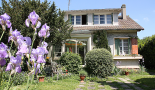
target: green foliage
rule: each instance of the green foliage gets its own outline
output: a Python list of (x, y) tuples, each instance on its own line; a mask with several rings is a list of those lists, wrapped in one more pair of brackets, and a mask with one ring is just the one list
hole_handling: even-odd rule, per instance
[[(45, 0), (45, 1), (41, 3), (40, 0), (19, 0), (21, 1), (14, 0), (10, 0), (6, 2), (5, 0), (2, 0), (3, 5), (0, 8), (0, 15), (6, 13), (11, 17), (11, 21), (13, 30), (16, 29), (21, 32), (22, 35), (24, 36), (28, 36), (32, 38), (33, 36), (33, 30), (30, 25), (29, 29), (25, 24), (25, 20), (29, 17), (28, 16), (33, 10), (39, 15), (41, 19), (41, 23), (42, 25), (46, 23), (47, 23), (48, 26), (50, 26), (50, 36), (47, 40), (46, 38), (46, 42), (51, 42), (48, 44), (52, 45), (61, 44), (61, 42), (67, 40), (65, 39), (70, 38), (70, 33), (71, 33), (73, 29), (71, 26), (70, 22), (68, 21), (65, 22), (64, 20), (64, 16), (65, 12), (60, 10), (61, 9), (57, 9), (54, 2), (52, 4), (48, 2)], [(9, 34), (9, 29), (7, 29), (2, 40), (5, 43), (7, 43)], [(40, 39), (37, 35), (34, 45), (34, 47), (37, 47), (38, 44), (40, 40)], [(1, 27), (0, 29), (0, 35), (2, 32)], [(38, 33), (41, 27), (38, 29), (37, 30)]]
[[(10, 83), (14, 83), (12, 84), (16, 86), (17, 85), (22, 85), (22, 84), (27, 82), (27, 77), (28, 77), (26, 72), (22, 72), (20, 73), (16, 73), (15, 79), (13, 76), (15, 75), (12, 75), (11, 82)], [(10, 72), (6, 71), (8, 72), (3, 72), (3, 77), (2, 75), (3, 80), (2, 84), (5, 84), (5, 82), (6, 82), (10, 79), (9, 78)], [(4, 82), (4, 83), (3, 83), (3, 82)], [(7, 84), (8, 84), (8, 83), (7, 83)]]
[(119, 74), (120, 76), (121, 72), (121, 69), (117, 68), (114, 64), (112, 71), (113, 74), (114, 72), (114, 75), (118, 75)]
[(86, 59), (86, 69), (89, 74), (93, 74), (97, 76), (105, 77), (111, 75), (112, 70), (113, 66), (113, 58), (112, 54), (106, 49), (102, 48), (100, 49), (94, 49), (90, 51), (86, 54), (85, 61)]
[(91, 77), (89, 80), (93, 82), (96, 81), (98, 81), (99, 80), (97, 76), (93, 76), (95, 77)]
[(81, 57), (77, 54), (71, 52), (69, 53), (70, 52), (66, 52), (63, 54), (62, 55), (60, 58), (60, 64), (64, 66), (65, 66), (68, 71), (68, 72), (77, 73), (78, 73), (78, 72), (80, 68), (79, 69), (82, 59), (81, 61)]
[(108, 46), (107, 33), (105, 30), (100, 31), (94, 32), (94, 36), (93, 41), (96, 46), (96, 48), (105, 48), (110, 52), (111, 52), (111, 48)]
[(82, 69), (83, 70), (78, 71), (80, 76), (87, 76), (88, 75), (86, 71)]
[(152, 37), (146, 37), (140, 40), (139, 38), (138, 41), (138, 53), (142, 55), (144, 59), (145, 62), (144, 63), (147, 69), (148, 68), (155, 68), (155, 59), (154, 61), (155, 57), (155, 46), (154, 48), (155, 44), (155, 35), (150, 36)]

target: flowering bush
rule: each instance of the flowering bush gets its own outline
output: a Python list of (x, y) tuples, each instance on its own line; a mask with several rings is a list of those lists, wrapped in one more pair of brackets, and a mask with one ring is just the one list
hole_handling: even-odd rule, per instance
[[(7, 89), (9, 89), (11, 85), (10, 82), (12, 75), (14, 75), (13, 78), (13, 80), (16, 79), (15, 81), (19, 79), (16, 78), (16, 73), (21, 73), (21, 64), (23, 61), (25, 55), (28, 58), (27, 65), (29, 71), (31, 71), (28, 74), (27, 84), (27, 88), (28, 90), (29, 82), (29, 77), (30, 75), (33, 76), (31, 80), (31, 84), (34, 78), (34, 75), (37, 75), (44, 66), (43, 66), (45, 63), (46, 62), (45, 59), (46, 58), (45, 55), (49, 53), (48, 52), (46, 48), (48, 45), (45, 41), (46, 38), (50, 36), (49, 30), (50, 28), (46, 23), (42, 26), (40, 31), (38, 32), (38, 36), (41, 37), (41, 41), (37, 48), (33, 48), (33, 44), (35, 40), (37, 33), (37, 29), (40, 28), (41, 24), (40, 20), (41, 20), (38, 14), (34, 11), (30, 13), (28, 17), (25, 21), (26, 26), (29, 27), (31, 24), (31, 27), (34, 29), (34, 33), (32, 41), (30, 37), (25, 37), (21, 35), (20, 31), (16, 30), (18, 29), (13, 30), (11, 26), (11, 22), (10, 21), (11, 17), (8, 15), (6, 13), (0, 16), (0, 23), (2, 27), (3, 31), (2, 36), (1, 34), (0, 42), (2, 38), (4, 33), (6, 30), (6, 25), (8, 29), (9, 27), (10, 29), (10, 35), (8, 39), (8, 42), (12, 41), (11, 42), (11, 47), (9, 47), (2, 42), (1, 41), (0, 48), (0, 73), (1, 71), (0, 80), (0, 84), (2, 84), (3, 68), (3, 67), (6, 63), (6, 58), (10, 58), (10, 61), (7, 66), (5, 71), (11, 71), (10, 76), (9, 74), (9, 79)], [(11, 48), (14, 43), (17, 48), (17, 51), (11, 52)], [(18, 82), (16, 85), (19, 84)]]

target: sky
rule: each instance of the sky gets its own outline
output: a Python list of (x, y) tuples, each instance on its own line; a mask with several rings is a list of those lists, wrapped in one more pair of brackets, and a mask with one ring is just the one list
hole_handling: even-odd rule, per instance
[[(155, 0), (70, 0), (70, 2), (69, 10), (74, 10), (91, 9), (98, 9), (115, 8), (121, 8), (122, 4), (126, 4), (126, 14), (128, 15), (140, 25), (145, 29), (137, 33), (137, 34), (140, 39), (143, 39), (145, 37), (151, 36), (155, 34), (155, 4)], [(68, 10), (68, 2), (69, 0), (48, 0), (49, 3), (51, 1), (51, 4), (54, 1), (56, 6), (62, 10)], [(41, 2), (44, 2), (44, 0), (41, 0)], [(1, 2), (1, 0), (0, 0), (0, 4)], [(5, 1), (10, 1), (8, 0), (7, 0)], [(0, 5), (1, 7), (1, 3)]]

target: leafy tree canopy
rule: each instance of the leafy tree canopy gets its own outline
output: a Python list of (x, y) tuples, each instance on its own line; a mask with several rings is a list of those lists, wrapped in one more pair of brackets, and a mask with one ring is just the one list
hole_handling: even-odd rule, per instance
[[(55, 3), (53, 2), (51, 6), (49, 1), (48, 3), (47, 0), (41, 3), (40, 0), (9, 0), (9, 2), (7, 2), (4, 0), (2, 0), (2, 7), (0, 7), (0, 15), (6, 13), (11, 17), (11, 21), (13, 30), (18, 29), (16, 30), (20, 31), (23, 36), (28, 36), (32, 38), (33, 36), (33, 29), (30, 27), (26, 27), (25, 22), (25, 21), (28, 17), (28, 16), (33, 10), (39, 15), (41, 19), (41, 23), (42, 25), (46, 23), (47, 23), (48, 26), (50, 26), (50, 37), (46, 39), (46, 43), (47, 42), (51, 45), (62, 44), (62, 41), (64, 41), (68, 38), (70, 38), (70, 33), (71, 33), (73, 29), (71, 26), (70, 22), (68, 21), (65, 22), (64, 20), (64, 16), (65, 12), (60, 10), (61, 9), (57, 9)], [(7, 30), (2, 40), (3, 40), (3, 42), (7, 43), (8, 40), (9, 30)], [(34, 42), (34, 47), (38, 47), (37, 46), (40, 40), (44, 40), (39, 37), (36, 37), (35, 44)], [(2, 30), (0, 25), (0, 33), (2, 33)], [(41, 27), (38, 30), (37, 28), (38, 33), (41, 28)]]

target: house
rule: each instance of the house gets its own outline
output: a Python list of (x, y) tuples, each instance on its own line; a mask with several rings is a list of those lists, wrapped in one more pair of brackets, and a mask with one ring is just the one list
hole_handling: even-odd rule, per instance
[[(85, 64), (84, 61), (84, 57), (88, 51), (92, 50), (95, 46), (94, 42), (93, 41), (93, 32), (97, 31), (106, 30), (107, 34), (108, 44), (110, 46), (112, 55), (113, 55), (114, 63), (116, 64), (121, 63), (117, 66), (120, 68), (139, 68), (139, 59), (142, 59), (142, 56), (139, 56), (138, 53), (137, 38), (136, 40), (137, 35), (137, 31), (138, 32), (145, 29), (142, 27), (127, 15), (126, 14), (126, 5), (124, 4), (120, 7), (122, 8), (104, 9), (98, 9), (78, 10), (72, 10), (66, 11), (64, 18), (65, 21), (70, 20), (73, 26), (73, 31), (71, 35), (71, 39), (69, 39), (61, 46), (57, 46), (55, 49), (55, 58), (59, 57), (64, 52), (71, 51), (69, 52), (79, 53), (83, 59), (83, 64)], [(118, 15), (121, 13), (121, 16)], [(137, 56), (132, 56), (132, 55), (136, 55)]]

